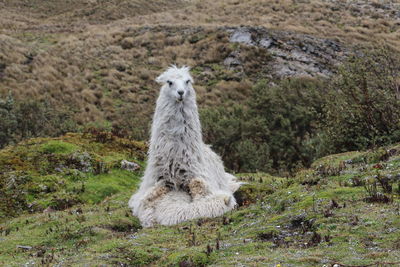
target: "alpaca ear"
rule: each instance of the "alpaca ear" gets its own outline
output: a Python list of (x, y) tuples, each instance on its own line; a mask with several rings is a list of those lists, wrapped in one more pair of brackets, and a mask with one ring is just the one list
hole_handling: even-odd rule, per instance
[(188, 66), (183, 66), (182, 69), (186, 71), (188, 73), (189, 79), (192, 84), (194, 84), (194, 81), (190, 73), (191, 68)]
[(177, 69), (176, 65), (171, 65), (167, 70), (158, 76), (155, 80), (157, 83), (161, 84), (165, 84), (167, 82), (172, 71), (177, 70)]
[(160, 75), (154, 80), (158, 83), (161, 84), (163, 84), (167, 82), (167, 79), (165, 73), (164, 73)]

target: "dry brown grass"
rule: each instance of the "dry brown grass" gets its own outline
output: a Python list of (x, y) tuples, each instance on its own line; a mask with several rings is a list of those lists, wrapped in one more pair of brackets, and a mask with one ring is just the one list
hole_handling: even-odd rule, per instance
[[(232, 50), (226, 33), (220, 29), (216, 31), (201, 29), (193, 30), (189, 27), (157, 27), (149, 31), (139, 28), (127, 27), (105, 30), (100, 25), (81, 35), (61, 37), (58, 42), (34, 54), (30, 55), (30, 46), (10, 37), (6, 36), (6, 51), (1, 54), (5, 59), (6, 65), (5, 73), (0, 85), (2, 95), (12, 88), (17, 98), (28, 97), (25, 93), (28, 89), (30, 98), (51, 98), (61, 104), (65, 104), (80, 111), (77, 117), (81, 123), (106, 118), (115, 122), (121, 119), (118, 111), (132, 105), (136, 116), (149, 118), (159, 87), (153, 80), (161, 71), (172, 63), (190, 65), (195, 68), (195, 77), (200, 88), (198, 92), (200, 99), (208, 99), (203, 104), (210, 105), (221, 104), (229, 100), (242, 101), (247, 93), (240, 82), (226, 82), (216, 86), (217, 82), (228, 78), (234, 74), (220, 66), (221, 62)], [(252, 57), (252, 51), (259, 49), (243, 47), (243, 56)], [(202, 76), (204, 68), (208, 70), (209, 75)], [(27, 55), (32, 56), (31, 60), (27, 63)], [(16, 45), (21, 49), (11, 50)], [(259, 60), (253, 56), (253, 61)]]
[[(35, 0), (27, 2), (20, 0), (4, 2), (1, 13), (2, 31), (8, 31), (18, 29), (31, 29), (54, 32), (59, 31), (71, 32), (86, 28), (88, 24), (106, 24), (118, 27), (125, 25), (180, 25), (205, 26), (213, 27), (220, 26), (256, 25), (279, 30), (289, 30), (316, 35), (322, 37), (338, 38), (344, 41), (365, 41), (354, 34), (360, 32), (369, 35), (369, 39), (381, 40), (382, 37), (394, 46), (399, 44), (400, 31), (400, 21), (399, 17), (400, 7), (400, 1), (366, 1), (314, 0), (249, 0), (245, 1), (231, 0), (216, 1), (212, 0), (174, 0), (170, 1), (152, 0), (129, 0), (118, 1), (114, 0), (106, 1), (97, 0), (45, 1)], [(178, 46), (181, 41), (177, 36), (177, 40), (168, 40)]]
[[(293, 31), (337, 39), (349, 44), (363, 43), (383, 40), (398, 49), (400, 45), (400, 24), (399, 15), (399, 1), (385, 1), (391, 4), (389, 10), (381, 8), (380, 1), (358, 1), (364, 5), (356, 5), (353, 1), (291, 0), (275, 1), (253, 0), (244, 1), (234, 0), (198, 0), (192, 1), (176, 0), (172, 1), (150, 0), (118, 1), (114, 0), (28, 1), (17, 0), (13, 1), (0, 1), (0, 60), (6, 67), (0, 71), (0, 96), (12, 89), (17, 98), (49, 98), (78, 110), (77, 119), (82, 123), (104, 119), (117, 122), (128, 119), (121, 116), (127, 110), (133, 120), (150, 117), (159, 86), (153, 81), (160, 71), (172, 63), (189, 65), (193, 68), (199, 100), (202, 107), (244, 101), (254, 81), (268, 74), (268, 70), (260, 62), (269, 61), (269, 55), (265, 50), (254, 47), (234, 46), (229, 42), (227, 33), (219, 27), (244, 25), (261, 26), (273, 29)], [(243, 73), (225, 68), (221, 62), (234, 50), (240, 50), (239, 58), (243, 63)]]

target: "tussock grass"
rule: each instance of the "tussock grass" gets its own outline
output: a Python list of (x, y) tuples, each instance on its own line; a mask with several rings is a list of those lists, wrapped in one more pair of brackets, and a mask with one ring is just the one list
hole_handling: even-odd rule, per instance
[[(272, 29), (298, 32), (341, 41), (353, 45), (384, 41), (396, 49), (400, 46), (397, 14), (399, 10), (398, 3), (371, 1), (352, 2), (311, 0), (307, 1), (262, 1), (258, 0), (244, 1), (229, 0), (219, 1), (161, 1), (157, 0), (113, 1), (31, 1), (27, 3), (20, 1), (8, 1), (2, 4), (0, 15), (0, 58), (4, 66), (0, 66), (0, 95), (5, 95), (10, 89), (17, 98), (47, 98), (76, 110), (76, 120), (81, 124), (105, 119), (121, 126), (127, 119), (124, 114), (135, 114), (132, 121), (149, 120), (158, 88), (153, 79), (162, 69), (172, 63), (190, 65), (198, 71), (196, 77), (200, 104), (212, 106), (242, 101), (248, 94), (248, 87), (254, 84), (254, 80), (269, 75), (269, 70), (259, 63), (268, 59), (268, 53), (254, 47), (236, 47), (229, 44), (227, 35), (220, 27), (245, 25), (260, 26)], [(227, 69), (222, 62), (233, 50), (238, 51), (243, 65), (243, 73)], [(146, 124), (141, 123), (141, 132), (146, 132)], [(135, 136), (141, 138), (140, 133)]]

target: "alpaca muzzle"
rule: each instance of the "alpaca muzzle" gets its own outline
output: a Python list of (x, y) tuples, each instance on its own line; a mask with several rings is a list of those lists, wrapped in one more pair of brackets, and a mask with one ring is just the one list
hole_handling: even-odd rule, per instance
[(178, 96), (177, 101), (181, 102), (183, 99), (184, 91), (180, 90), (176, 93), (178, 93)]

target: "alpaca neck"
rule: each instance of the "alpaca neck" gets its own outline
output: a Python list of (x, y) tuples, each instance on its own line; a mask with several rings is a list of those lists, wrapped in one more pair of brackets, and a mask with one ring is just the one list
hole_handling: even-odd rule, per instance
[(187, 101), (182, 103), (162, 103), (162, 100), (157, 102), (157, 106), (153, 121), (149, 154), (149, 161), (148, 170), (156, 172), (151, 176), (157, 179), (166, 181), (177, 188), (190, 179), (197, 176), (199, 165), (203, 160), (202, 148), (203, 146), (199, 117), (196, 103)]
[(189, 101), (183, 102), (167, 103), (163, 105), (158, 103), (154, 117), (152, 129), (152, 144), (160, 142), (160, 138), (166, 141), (178, 142), (183, 145), (195, 142), (202, 142), (201, 129), (196, 101)]

